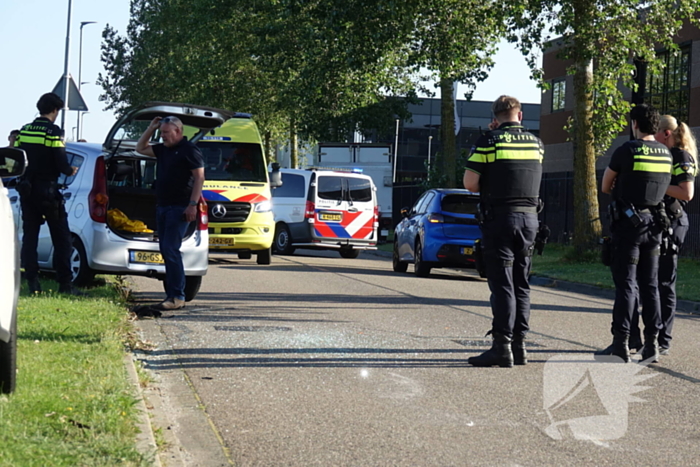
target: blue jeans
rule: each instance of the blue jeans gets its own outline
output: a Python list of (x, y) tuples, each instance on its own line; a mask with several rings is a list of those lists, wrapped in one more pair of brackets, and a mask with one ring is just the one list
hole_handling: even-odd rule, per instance
[(156, 211), (157, 219), (157, 226), (159, 241), (159, 248), (165, 262), (166, 276), (166, 293), (168, 299), (173, 298), (184, 300), (185, 276), (184, 266), (180, 250), (183, 238), (189, 223), (184, 220), (184, 212), (187, 206), (158, 206)]

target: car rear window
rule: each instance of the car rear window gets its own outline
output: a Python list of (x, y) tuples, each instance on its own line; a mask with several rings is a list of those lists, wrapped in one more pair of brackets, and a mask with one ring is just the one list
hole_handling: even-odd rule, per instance
[(462, 214), (470, 214), (477, 215), (477, 209), (478, 199), (468, 195), (451, 194), (444, 197), (441, 202), (441, 208), (443, 212)]
[(367, 179), (350, 177), (336, 176), (319, 176), (318, 183), (317, 194), (319, 198), (329, 200), (340, 200), (358, 202), (368, 202), (372, 200), (372, 194), (371, 181)]
[(347, 180), (349, 196), (351, 201), (362, 202), (370, 202), (372, 199), (372, 193), (371, 184), (370, 180), (357, 178), (349, 178), (345, 180)]

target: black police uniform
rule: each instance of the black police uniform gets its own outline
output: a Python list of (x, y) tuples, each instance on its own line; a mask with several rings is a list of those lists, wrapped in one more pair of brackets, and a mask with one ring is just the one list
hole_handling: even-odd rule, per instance
[(53, 264), (59, 284), (59, 292), (70, 292), (72, 288), (72, 273), (70, 267), (70, 255), (73, 248), (62, 194), (58, 189), (57, 181), (60, 174), (71, 175), (72, 169), (67, 160), (62, 130), (46, 118), (40, 117), (22, 128), (14, 145), (26, 151), (28, 162), (27, 170), (18, 185), (22, 210), (23, 234), (21, 257), (26, 277), (30, 285), (30, 290), (39, 291), (38, 276), (39, 269), (37, 253), (39, 230), (45, 220), (48, 225), (53, 245)]
[(658, 352), (656, 340), (661, 326), (658, 284), (658, 273), (662, 226), (662, 202), (671, 178), (672, 156), (664, 145), (655, 141), (634, 140), (625, 143), (614, 152), (608, 167), (617, 173), (612, 195), (613, 199), (613, 217), (611, 225), (613, 254), (611, 270), (616, 289), (615, 302), (613, 308), (613, 330), (614, 338), (611, 353), (629, 361), (628, 342), (632, 320), (637, 304), (637, 297), (641, 298), (645, 340), (642, 358), (656, 357)]
[[(492, 331), (494, 338), (494, 347), (483, 356), (470, 358), (469, 363), (481, 366), (499, 365), (512, 366), (514, 353), (516, 365), (526, 363), (523, 340), (529, 328), (530, 305), (528, 276), (530, 271), (532, 250), (538, 228), (537, 214), (544, 148), (540, 139), (525, 130), (518, 122), (508, 122), (500, 125), (498, 129), (488, 132), (479, 138), (466, 164), (466, 169), (479, 174), (483, 253), (489, 287), (491, 291), (491, 303), (493, 316)], [(511, 339), (514, 343), (511, 355)]]
[[(685, 209), (689, 202), (682, 200), (678, 200), (666, 194), (664, 201), (668, 215), (671, 221), (671, 234), (662, 240), (665, 244), (662, 249), (659, 261), (658, 282), (660, 301), (661, 327), (658, 338), (658, 343), (662, 351), (670, 349), (676, 306), (676, 297), (677, 265), (678, 255), (689, 228), (688, 216)], [(671, 148), (670, 152), (673, 158), (673, 169), (670, 185), (677, 186), (683, 182), (693, 183), (697, 172), (696, 164), (692, 155), (679, 148)], [(642, 342), (639, 327), (639, 314), (635, 313), (631, 327), (630, 340), (630, 348), (634, 341)], [(635, 347), (642, 346), (635, 343)]]

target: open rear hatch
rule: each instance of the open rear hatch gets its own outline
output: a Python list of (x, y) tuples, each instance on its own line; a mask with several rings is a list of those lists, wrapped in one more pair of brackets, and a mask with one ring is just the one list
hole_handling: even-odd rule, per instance
[[(156, 241), (156, 160), (135, 151), (137, 141), (155, 117), (176, 116), (184, 123), (183, 134), (192, 136), (187, 137), (193, 143), (232, 116), (233, 112), (224, 110), (186, 104), (150, 102), (129, 111), (112, 127), (103, 145), (105, 153), (105, 173), (108, 199), (107, 222), (110, 229), (122, 237), (135, 240)], [(188, 227), (185, 238), (193, 234), (196, 228), (196, 221)], [(156, 131), (151, 143), (160, 142), (160, 134)]]

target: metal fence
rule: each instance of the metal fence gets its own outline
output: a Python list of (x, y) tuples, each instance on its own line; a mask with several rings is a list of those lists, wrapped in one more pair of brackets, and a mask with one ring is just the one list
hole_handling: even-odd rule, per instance
[[(574, 226), (573, 181), (573, 172), (544, 173), (541, 188), (541, 197), (545, 203), (544, 209), (540, 216), (541, 220), (551, 229), (551, 242), (568, 244), (573, 234)], [(690, 227), (681, 254), (687, 257), (700, 258), (700, 202), (692, 201), (687, 205)], [(609, 221), (607, 217), (607, 207), (610, 201), (610, 196), (598, 192), (598, 198), (600, 209), (600, 218), (603, 225), (603, 234), (609, 234)], [(599, 187), (603, 172), (599, 171), (597, 175), (597, 186)], [(696, 179), (696, 192), (700, 189)]]

